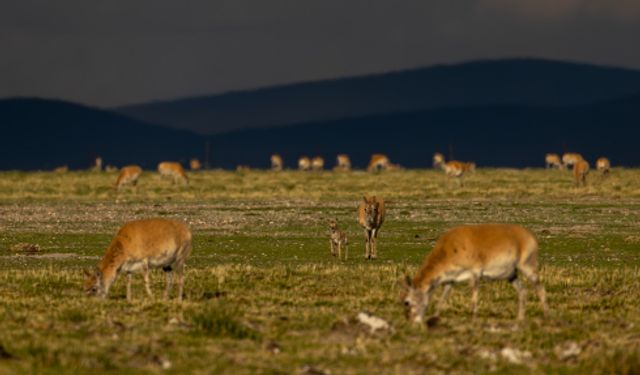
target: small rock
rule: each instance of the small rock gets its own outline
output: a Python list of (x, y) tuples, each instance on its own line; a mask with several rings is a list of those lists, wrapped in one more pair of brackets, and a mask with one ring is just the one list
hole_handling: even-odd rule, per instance
[(500, 354), (502, 358), (511, 363), (516, 364), (522, 364), (523, 360), (530, 359), (532, 356), (530, 352), (526, 351), (519, 351), (521, 350), (506, 347), (501, 350)]
[(556, 356), (559, 360), (563, 361), (575, 358), (581, 353), (581, 348), (577, 343), (573, 341), (569, 341), (562, 344), (558, 345), (554, 348), (554, 352)]
[(388, 323), (383, 319), (364, 312), (360, 312), (357, 316), (357, 320), (361, 323), (369, 327), (371, 333), (374, 333), (379, 330), (388, 330), (390, 327)]
[(274, 341), (270, 341), (265, 345), (265, 349), (275, 355), (281, 353), (281, 347)]

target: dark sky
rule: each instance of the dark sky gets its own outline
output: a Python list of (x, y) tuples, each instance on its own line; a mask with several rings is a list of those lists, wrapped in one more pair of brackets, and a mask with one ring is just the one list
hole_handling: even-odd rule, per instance
[(378, 72), (435, 64), (485, 58), (529, 56), (640, 68), (640, 0), (634, 0), (324, 0), (320, 1), (238, 0), (221, 1), (131, 0), (88, 1), (84, 0), (8, 0), (0, 2), (0, 97), (21, 96), (38, 96), (70, 100), (98, 106), (108, 106), (257, 87), (274, 84)]

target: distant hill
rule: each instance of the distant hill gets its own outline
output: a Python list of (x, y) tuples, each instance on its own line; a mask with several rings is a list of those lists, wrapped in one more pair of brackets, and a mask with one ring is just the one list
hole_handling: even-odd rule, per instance
[(108, 163), (119, 166), (136, 162), (146, 168), (154, 168), (158, 161), (166, 159), (181, 160), (185, 161), (192, 156), (202, 157), (205, 141), (203, 137), (184, 131), (149, 125), (117, 114), (61, 101), (25, 98), (0, 100), (0, 127), (4, 130), (0, 139), (0, 170), (17, 169), (49, 169), (66, 164), (73, 168), (88, 168), (98, 154)]
[(554, 107), (530, 107), (505, 105), (468, 108), (448, 108), (321, 122), (269, 129), (250, 129), (212, 137), (213, 158), (216, 165), (231, 167), (237, 164), (247, 164), (267, 168), (269, 155), (275, 151), (282, 154), (288, 167), (293, 168), (299, 155), (322, 155), (332, 166), (335, 162), (335, 155), (342, 152), (350, 154), (356, 166), (365, 167), (372, 152), (388, 153), (392, 161), (408, 167), (429, 167), (433, 153), (437, 151), (461, 160), (474, 160), (481, 166), (542, 167), (546, 151), (561, 153), (568, 151), (580, 152), (593, 163), (601, 155), (607, 155), (615, 165), (640, 166), (640, 155), (637, 144), (640, 134), (640, 93), (620, 99), (594, 104), (560, 108)]
[(403, 112), (413, 112), (446, 107), (482, 107), (499, 105), (544, 106), (569, 106), (607, 100), (640, 92), (640, 71), (537, 59), (511, 59), (474, 62), (439, 66), (367, 76), (303, 83), (216, 95), (188, 98), (172, 101), (146, 103), (114, 109), (120, 113), (141, 121), (194, 131), (204, 134), (215, 134), (249, 128), (270, 127)]

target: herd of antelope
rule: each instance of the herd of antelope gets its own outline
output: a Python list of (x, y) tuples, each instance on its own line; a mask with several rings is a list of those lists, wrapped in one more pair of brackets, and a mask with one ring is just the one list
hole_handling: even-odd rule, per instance
[[(517, 320), (525, 319), (526, 288), (520, 277), (524, 277), (536, 290), (545, 317), (548, 311), (545, 289), (540, 279), (538, 269), (538, 243), (532, 232), (518, 225), (500, 224), (459, 225), (440, 236), (414, 277), (405, 276), (399, 284), (403, 292), (401, 298), (407, 320), (422, 324), (435, 288), (442, 285), (444, 289), (435, 309), (434, 319), (438, 317), (454, 283), (468, 282), (471, 287), (471, 310), (475, 319), (478, 303), (478, 285), (481, 280), (506, 280), (512, 284), (518, 295)], [(185, 263), (192, 250), (192, 233), (186, 225), (177, 221), (162, 219), (146, 219), (126, 223), (112, 240), (98, 266), (91, 270), (85, 270), (85, 290), (88, 294), (106, 297), (117, 276), (124, 273), (127, 277), (126, 298), (132, 300), (131, 281), (133, 273), (142, 273), (147, 296), (152, 297), (149, 279), (149, 270), (160, 267), (166, 274), (166, 286), (163, 296), (168, 300), (172, 287), (174, 270), (178, 278), (178, 301), (183, 299)], [(364, 195), (357, 208), (357, 222), (363, 229), (365, 238), (364, 257), (369, 261), (378, 257), (377, 238), (385, 219), (385, 200), (381, 197)], [(576, 186), (585, 186), (590, 165), (579, 153), (566, 153), (561, 157), (556, 154), (547, 154), (545, 158), (546, 167), (561, 169), (572, 168)], [(461, 186), (465, 176), (475, 171), (475, 162), (447, 161), (441, 153), (433, 155), (433, 167), (442, 169), (447, 176), (458, 180)], [(329, 220), (330, 255), (348, 260), (348, 235), (338, 227), (337, 219)], [(188, 184), (188, 178), (181, 163), (163, 162), (158, 165), (159, 175), (170, 177), (176, 183)], [(121, 169), (116, 182), (116, 189), (128, 184), (135, 185), (143, 170), (139, 166), (129, 165)], [(373, 154), (367, 171), (391, 170), (400, 167), (391, 163), (385, 154)], [(304, 171), (325, 169), (322, 157), (301, 157), (298, 162), (299, 169)], [(350, 171), (351, 163), (347, 155), (339, 154), (334, 171)], [(596, 160), (596, 168), (604, 176), (610, 172), (610, 161), (603, 157)], [(272, 155), (271, 164), (274, 171), (283, 171), (284, 163), (280, 155)], [(191, 170), (200, 170), (200, 163), (195, 159), (191, 161)], [(103, 161), (99, 158), (94, 169), (101, 170)]]

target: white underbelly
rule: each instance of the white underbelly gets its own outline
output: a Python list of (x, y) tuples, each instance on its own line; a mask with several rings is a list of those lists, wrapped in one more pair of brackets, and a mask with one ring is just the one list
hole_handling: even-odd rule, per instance
[(169, 266), (175, 262), (175, 252), (166, 252), (157, 256), (140, 259), (130, 260), (124, 263), (121, 269), (122, 272), (131, 273), (137, 273), (142, 271), (147, 267), (150, 269), (164, 267)]

